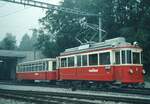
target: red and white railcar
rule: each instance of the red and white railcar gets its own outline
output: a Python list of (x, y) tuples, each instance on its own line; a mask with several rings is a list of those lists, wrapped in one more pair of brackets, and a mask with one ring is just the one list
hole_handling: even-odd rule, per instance
[(17, 65), (16, 78), (20, 80), (56, 80), (56, 59), (48, 58), (47, 59), (43, 59), (31, 61), (20, 63)]
[(78, 47), (67, 49), (57, 58), (57, 62), (59, 63), (58, 67), (59, 71), (59, 79), (62, 80), (67, 80), (86, 81), (107, 82), (117, 82), (127, 84), (137, 84), (142, 83), (145, 81), (143, 79), (144, 75), (143, 75), (145, 72), (143, 68), (141, 55), (142, 49), (136, 44), (133, 45), (125, 41), (125, 39), (121, 37), (113, 39), (103, 41), (105, 42), (95, 43), (91, 43), (82, 45)]

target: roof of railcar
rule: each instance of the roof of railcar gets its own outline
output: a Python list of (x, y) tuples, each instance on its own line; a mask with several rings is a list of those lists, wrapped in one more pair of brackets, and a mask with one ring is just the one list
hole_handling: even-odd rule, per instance
[(35, 60), (23, 62), (18, 64), (18, 65), (23, 64), (33, 63), (46, 61), (56, 61), (56, 58), (45, 58), (43, 59)]
[(116, 38), (107, 40), (106, 40), (103, 42), (95, 43), (87, 44), (72, 48), (67, 49), (59, 55), (62, 56), (64, 56), (76, 54), (85, 53), (97, 51), (102, 50), (116, 49), (119, 48), (141, 48), (138, 46), (131, 45), (131, 43), (126, 42), (125, 38), (121, 37)]

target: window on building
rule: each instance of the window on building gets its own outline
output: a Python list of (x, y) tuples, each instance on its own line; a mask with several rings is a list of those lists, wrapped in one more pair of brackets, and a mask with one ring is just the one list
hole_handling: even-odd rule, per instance
[(119, 52), (115, 52), (115, 62), (116, 64), (120, 64), (120, 52), (118, 51)]
[(77, 56), (77, 66), (81, 66), (81, 56)]
[(61, 67), (67, 67), (67, 58), (61, 58)]
[(74, 65), (74, 57), (68, 57), (68, 67), (73, 67)]
[(87, 55), (83, 55), (82, 58), (82, 66), (87, 66)]
[(127, 64), (131, 64), (131, 50), (127, 50)]
[(98, 65), (98, 54), (90, 54), (89, 57), (89, 65)]
[(110, 52), (105, 52), (107, 53), (100, 53), (99, 56), (99, 64), (102, 65), (109, 65), (110, 63)]
[(125, 64), (126, 63), (125, 59), (126, 61), (125, 55), (125, 51), (123, 49), (122, 54), (122, 64)]
[(140, 64), (140, 53), (136, 52), (133, 52), (133, 64)]

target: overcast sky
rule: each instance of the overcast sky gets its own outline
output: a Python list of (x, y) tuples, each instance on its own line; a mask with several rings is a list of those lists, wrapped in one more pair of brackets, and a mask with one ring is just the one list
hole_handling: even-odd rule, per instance
[[(40, 27), (38, 21), (38, 19), (43, 17), (44, 15), (45, 17), (45, 10), (39, 8), (26, 6), (25, 7), (22, 5), (15, 4), (6, 2), (0, 1), (0, 40), (2, 40), (5, 36), (6, 32), (11, 33), (16, 36), (17, 41), (17, 45), (19, 43), (22, 37), (25, 33), (29, 33), (27, 34), (31, 35), (31, 30), (29, 29), (36, 28)], [(37, 1), (47, 2), (52, 4), (56, 4), (58, 5), (60, 1), (63, 1), (61, 0), (39, 0)]]

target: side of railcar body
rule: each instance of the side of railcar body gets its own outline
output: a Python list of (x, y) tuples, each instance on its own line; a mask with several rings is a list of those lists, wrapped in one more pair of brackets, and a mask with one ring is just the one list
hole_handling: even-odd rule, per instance
[(16, 78), (19, 80), (56, 80), (56, 59), (52, 59), (48, 58), (50, 59), (44, 59), (31, 61), (20, 63), (17, 65)]
[(143, 67), (141, 63), (141, 55), (142, 49), (139, 47), (135, 45), (131, 45), (131, 44), (126, 42), (124, 38), (118, 38), (114, 39), (111, 39), (101, 43), (96, 43), (84, 45), (82, 46), (69, 49), (66, 49), (65, 52), (61, 53), (60, 57), (58, 57), (59, 67), (59, 79), (61, 80), (86, 81), (114, 83), (127, 84), (138, 83), (136, 84), (142, 83), (144, 82), (143, 78), (144, 70), (143, 72)]

